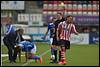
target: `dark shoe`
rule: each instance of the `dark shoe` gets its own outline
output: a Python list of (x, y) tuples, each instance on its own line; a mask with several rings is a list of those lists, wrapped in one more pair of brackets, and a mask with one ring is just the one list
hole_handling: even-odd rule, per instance
[(54, 63), (59, 63), (56, 61), (54, 61)]

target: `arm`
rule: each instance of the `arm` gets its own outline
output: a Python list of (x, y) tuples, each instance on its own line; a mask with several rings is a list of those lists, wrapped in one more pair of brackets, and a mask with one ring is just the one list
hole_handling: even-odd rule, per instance
[(12, 28), (13, 28), (11, 24), (8, 28), (6, 35), (8, 35), (10, 33)]
[(24, 41), (24, 39), (21, 34), (16, 33), (15, 38), (15, 43), (17, 43), (23, 41)]
[(57, 40), (59, 40), (59, 34), (58, 36), (59, 32), (59, 29), (57, 27), (57, 34), (56, 32), (57, 37), (56, 35)]
[(50, 27), (49, 23), (48, 26), (48, 27), (44, 37), (42, 38), (45, 39), (47, 34), (48, 34)]
[(76, 35), (80, 34), (76, 31), (75, 25), (73, 23), (72, 30)]
[(57, 39), (58, 41), (59, 39), (60, 35), (59, 37), (60, 33), (61, 25), (59, 23), (56, 34), (57, 36), (56, 35)]
[(24, 41), (24, 37), (23, 39), (22, 35), (20, 35), (21, 41)]
[(48, 35), (49, 30), (48, 28), (45, 34), (44, 38), (45, 40), (47, 33)]

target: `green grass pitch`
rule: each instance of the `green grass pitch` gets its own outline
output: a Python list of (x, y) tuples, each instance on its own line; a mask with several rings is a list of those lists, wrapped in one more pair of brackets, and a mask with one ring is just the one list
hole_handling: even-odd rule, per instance
[[(99, 45), (77, 45), (73, 44), (72, 46), (71, 44), (71, 49), (69, 50), (67, 50), (66, 55), (67, 60), (67, 64), (62, 66), (99, 66)], [(38, 50), (36, 54), (39, 55), (44, 54), (42, 53), (46, 53), (42, 56), (43, 62), (41, 65), (39, 62), (37, 63), (36, 64), (34, 60), (29, 61), (31, 60), (29, 60), (26, 64), (25, 59), (25, 57), (23, 56), (21, 58), (21, 64), (18, 59), (18, 57), (16, 61), (18, 62), (14, 63), (9, 63), (8, 58), (9, 57), (2, 57), (2, 66), (61, 66), (63, 65), (49, 63), (50, 61), (50, 53), (51, 55), (50, 50), (50, 45), (49, 45), (45, 43), (38, 43), (37, 46), (37, 50)], [(2, 44), (1, 49), (2, 54), (7, 54), (7, 48), (3, 45)], [(22, 56), (23, 54), (24, 56), (24, 52), (22, 52)]]

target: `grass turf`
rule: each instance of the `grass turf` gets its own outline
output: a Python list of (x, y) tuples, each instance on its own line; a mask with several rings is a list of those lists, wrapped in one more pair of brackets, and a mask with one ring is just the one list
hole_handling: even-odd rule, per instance
[[(75, 44), (71, 45), (71, 49), (69, 50), (67, 50), (66, 55), (67, 60), (67, 64), (65, 65), (62, 66), (66, 66), (99, 66), (99, 45), (73, 45)], [(16, 62), (17, 60), (17, 63), (9, 63), (8, 58), (9, 57), (2, 57), (2, 62), (3, 60), (2, 65), (3, 66), (23, 66), (25, 63), (27, 67), (28, 66), (61, 66), (63, 65), (55, 64), (48, 63), (50, 62), (49, 58), (50, 60), (50, 53), (51, 55), (50, 51), (48, 52), (44, 55), (42, 56), (43, 62), (42, 64), (38, 63), (40, 62), (36, 63), (35, 62), (33, 59), (32, 62), (28, 62), (27, 65), (25, 62), (25, 57), (24, 56), (20, 57), (22, 58), (21, 61), (22, 59), (21, 64), (17, 58)], [(40, 55), (44, 52), (45, 52), (50, 49), (50, 45), (49, 45), (45, 43), (38, 43), (37, 46), (37, 50), (38, 50), (36, 54), (39, 55)], [(3, 44), (1, 47), (2, 54), (7, 54), (7, 49)], [(22, 54), (24, 54), (23, 52)]]

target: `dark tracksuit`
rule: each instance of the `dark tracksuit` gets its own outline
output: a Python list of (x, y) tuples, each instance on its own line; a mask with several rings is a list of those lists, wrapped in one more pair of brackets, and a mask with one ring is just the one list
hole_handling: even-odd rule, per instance
[[(25, 40), (23, 38), (22, 35), (19, 35), (20, 36), (20, 38), (18, 37), (18, 34), (16, 33), (15, 37), (17, 38), (15, 41), (16, 44), (18, 44), (20, 42)], [(17, 54), (18, 54), (19, 50), (16, 47), (14, 51), (14, 55), (13, 57), (15, 61), (17, 57)], [(17, 37), (18, 37), (18, 38)]]
[[(9, 59), (11, 62), (16, 60), (18, 51), (17, 51), (15, 47), (14, 47), (18, 41), (17, 39), (16, 41), (17, 36), (18, 36), (16, 32), (14, 33), (10, 33), (4, 37), (3, 41), (8, 50), (8, 53)], [(20, 35), (20, 38), (22, 42), (23, 40), (22, 35)], [(13, 53), (13, 51), (14, 51), (14, 52)]]

